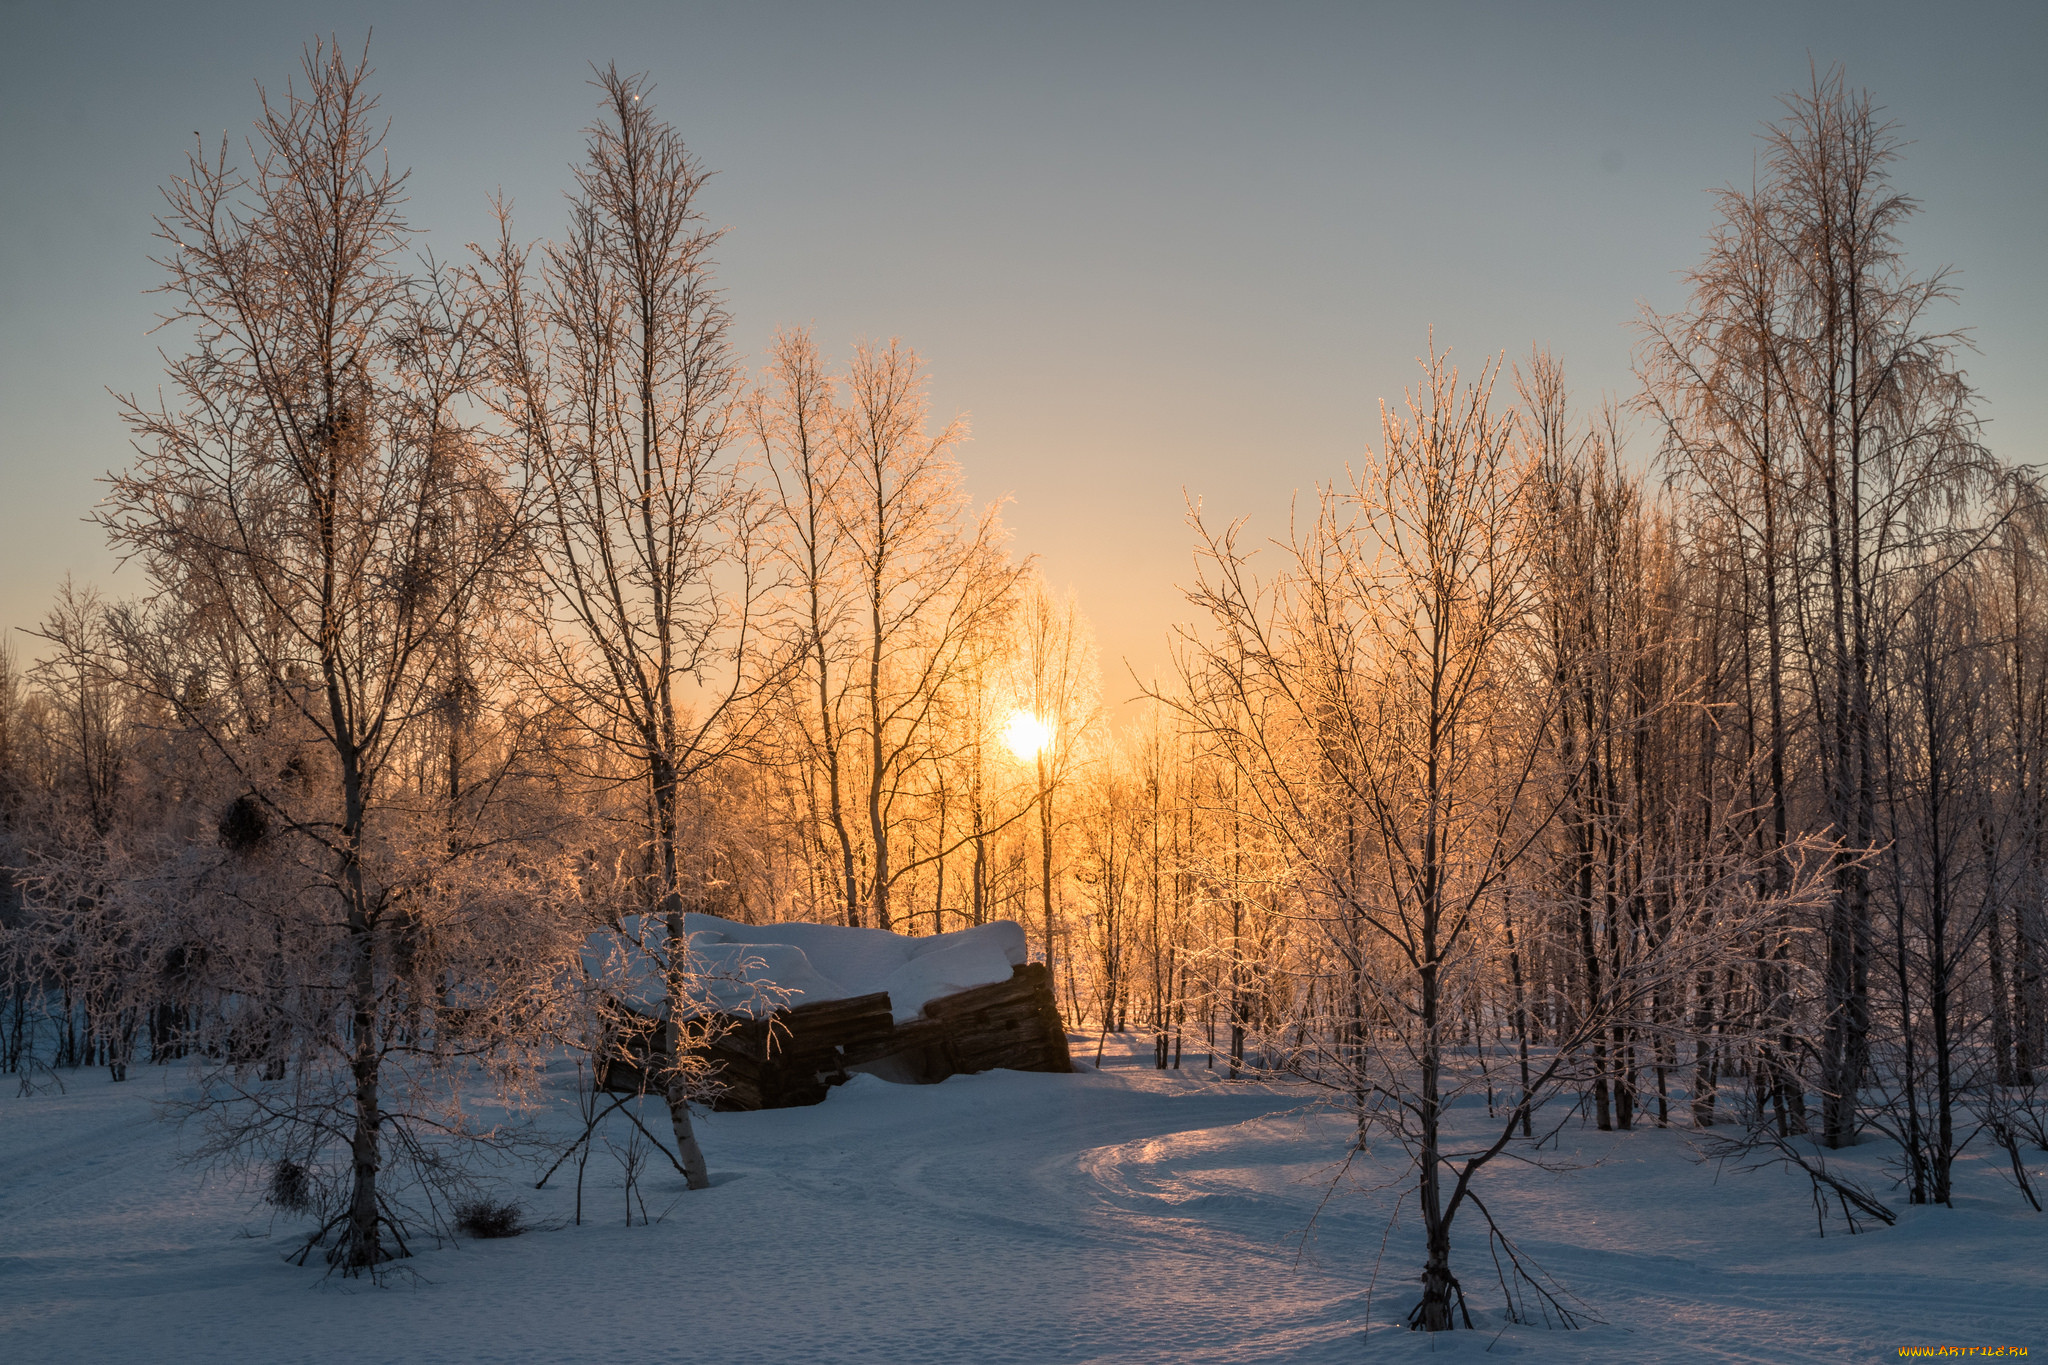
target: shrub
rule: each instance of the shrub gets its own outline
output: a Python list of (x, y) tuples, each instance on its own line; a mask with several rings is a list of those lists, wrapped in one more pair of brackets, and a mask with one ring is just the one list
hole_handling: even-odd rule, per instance
[(518, 1236), (526, 1230), (523, 1208), (515, 1203), (500, 1203), (486, 1199), (477, 1199), (458, 1205), (455, 1211), (455, 1227), (458, 1232), (475, 1239), (492, 1239)]
[(308, 1212), (315, 1205), (314, 1191), (309, 1171), (304, 1165), (287, 1159), (278, 1161), (271, 1169), (266, 1195), (267, 1202), (288, 1213), (298, 1214)]

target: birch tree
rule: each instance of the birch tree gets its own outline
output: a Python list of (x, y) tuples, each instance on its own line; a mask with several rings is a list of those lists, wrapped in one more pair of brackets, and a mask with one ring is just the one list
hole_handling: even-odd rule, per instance
[(1032, 768), (1036, 797), (1041, 925), (1048, 972), (1056, 963), (1056, 842), (1061, 831), (1060, 799), (1085, 765), (1099, 714), (1099, 686), (1093, 641), (1072, 594), (1058, 598), (1042, 580), (1033, 579), (1018, 616), (1015, 691), (1023, 719), (1012, 750)]
[[(1737, 952), (1771, 902), (1758, 894), (1754, 862), (1722, 856), (1665, 888), (1666, 902), (1651, 922), (1650, 903), (1599, 907), (1613, 937), (1597, 951), (1601, 974), (1568, 999), (1556, 973), (1534, 1003), (1552, 1022), (1551, 1047), (1475, 1137), (1452, 1133), (1451, 1105), (1489, 1077), (1460, 1060), (1460, 1042), (1485, 1050), (1471, 1010), (1535, 939), (1552, 955), (1582, 908), (1533, 868), (1532, 851), (1589, 773), (1583, 749), (1562, 757), (1549, 734), (1569, 693), (1537, 647), (1536, 553), (1546, 527), (1530, 494), (1538, 462), (1512, 414), (1492, 410), (1490, 368), (1469, 385), (1434, 355), (1404, 417), (1384, 412), (1381, 443), (1347, 485), (1322, 492), (1308, 527), (1276, 545), (1280, 567), (1260, 577), (1236, 527), (1212, 533), (1196, 518), (1204, 574), (1190, 595), (1208, 621), (1183, 637), (1184, 713), (1243, 789), (1237, 805), (1275, 851), (1272, 871), (1343, 968), (1333, 1018), (1365, 1126), (1382, 1127), (1409, 1150), (1423, 1227), (1422, 1295), (1410, 1324), (1431, 1332), (1456, 1326), (1463, 1292), (1451, 1266), (1452, 1228), (1464, 1208), (1477, 1208), (1515, 1283), (1563, 1309), (1534, 1279), (1477, 1194), (1477, 1177), (1551, 1099), (1608, 1070), (1594, 1049), (1678, 1025), (1658, 1006), (1699, 967)], [(1381, 1045), (1361, 1047), (1360, 1029), (1385, 1019)]]
[[(1871, 880), (1883, 776), (1874, 713), (1885, 657), (1923, 553), (1950, 530), (1984, 468), (1968, 387), (1955, 361), (1964, 338), (1939, 326), (1935, 310), (1955, 295), (1946, 271), (1917, 276), (1907, 268), (1898, 235), (1919, 205), (1891, 181), (1904, 142), (1865, 92), (1852, 91), (1835, 68), (1784, 100), (1785, 115), (1767, 128), (1761, 178), (1750, 190), (1719, 193), (1721, 218), (1686, 312), (1645, 319), (1647, 401), (1663, 420), (1679, 467), (1730, 517), (1760, 578), (1773, 839), (1801, 815), (1810, 831), (1835, 831), (1835, 892), (1821, 924), (1824, 959), (1817, 1070), (1823, 1140), (1835, 1147), (1856, 1140), (1858, 1089), (1867, 1076), (1873, 924)], [(1795, 741), (1811, 759), (1807, 791), (1795, 795), (1784, 769)], [(1794, 687), (1807, 728), (1790, 735)]]
[(875, 928), (893, 928), (892, 891), (906, 869), (897, 860), (892, 835), (918, 766), (929, 761), (940, 738), (949, 689), (971, 668), (980, 637), (1008, 610), (1021, 569), (1009, 562), (995, 505), (970, 518), (954, 450), (966, 434), (960, 420), (930, 433), (926, 384), (916, 352), (893, 341), (856, 347), (836, 438), (843, 478), (836, 510), (848, 557), (852, 677), (865, 789), (862, 801), (869, 855), (864, 919)]
[[(524, 520), (483, 465), (463, 457), (451, 399), (462, 386), (470, 331), (442, 288), (405, 270), (404, 176), (388, 167), (365, 64), (317, 43), (304, 57), (304, 85), (263, 101), (246, 162), (201, 149), (167, 189), (159, 224), (169, 324), (189, 334), (191, 349), (169, 361), (170, 402), (124, 404), (138, 460), (113, 481), (101, 518), (117, 548), (141, 563), (155, 596), (116, 630), (125, 681), (204, 739), (296, 875), (247, 879), (240, 898), (175, 903), (237, 907), (259, 965), (292, 944), (294, 1004), (289, 1035), (266, 1034), (254, 1080), (244, 1078), (249, 1048), (228, 1048), (201, 1105), (225, 1117), (224, 1141), (303, 1140), (315, 1156), (336, 1140), (348, 1153), (332, 1258), (348, 1274), (369, 1271), (404, 1249), (404, 1222), (382, 1177), (388, 1160), (418, 1158), (413, 1060), (436, 1054), (438, 1030), (416, 1035), (418, 982), (394, 970), (394, 936), (428, 886), (455, 873), (438, 851), (421, 863), (392, 763), (415, 738), (438, 684), (427, 661), (460, 602), (515, 568)], [(263, 966), (231, 981), (236, 996), (281, 1009), (278, 979)], [(196, 867), (223, 866), (191, 849)]]
[(1204, 578), (1192, 595), (1214, 626), (1215, 643), (1192, 648), (1185, 664), (1195, 716), (1250, 787), (1266, 828), (1287, 849), (1304, 893), (1330, 908), (1331, 918), (1384, 942), (1399, 973), (1383, 985), (1405, 1021), (1401, 1056), (1384, 1079), (1399, 1117), (1390, 1125), (1412, 1151), (1425, 1241), (1422, 1296), (1413, 1324), (1430, 1332), (1453, 1327), (1458, 1286), (1450, 1267), (1451, 1229), (1477, 1171), (1508, 1142), (1511, 1124), (1490, 1147), (1455, 1163), (1445, 1141), (1446, 1053), (1454, 1021), (1450, 1002), (1481, 950), (1490, 903), (1532, 837), (1517, 821), (1537, 756), (1518, 744), (1500, 700), (1530, 680), (1512, 677), (1511, 643), (1529, 614), (1527, 547), (1515, 534), (1525, 472), (1511, 417), (1490, 411), (1490, 372), (1469, 386), (1434, 355), (1404, 417), (1384, 412), (1381, 445), (1344, 490), (1324, 493), (1309, 532), (1282, 547), (1285, 569), (1267, 584), (1254, 578), (1234, 533), (1203, 533)]
[(620, 783), (637, 796), (626, 808), (643, 813), (634, 908), (666, 927), (659, 941), (670, 1015), (661, 1033), (669, 1110), (691, 1189), (709, 1181), (690, 1117), (682, 1003), (694, 998), (683, 914), (700, 907), (709, 876), (688, 822), (694, 794), (720, 767), (746, 755), (784, 664), (766, 649), (760, 614), (773, 588), (761, 495), (748, 482), (733, 449), (740, 376), (729, 342), (730, 319), (710, 269), (718, 233), (707, 226), (700, 200), (708, 174), (672, 127), (655, 118), (647, 80), (608, 68), (599, 74), (603, 113), (588, 135), (566, 238), (541, 248), (538, 270), (505, 227), (494, 249), (478, 252), (474, 279), (492, 338), (494, 404), (536, 501), (545, 591), (536, 602), (544, 648), (533, 677), (543, 692), (587, 730), (594, 757), (582, 774), (593, 785)]

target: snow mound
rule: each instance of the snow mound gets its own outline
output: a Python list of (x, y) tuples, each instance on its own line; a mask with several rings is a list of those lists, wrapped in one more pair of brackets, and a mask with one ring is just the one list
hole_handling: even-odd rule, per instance
[[(917, 1016), (930, 1000), (977, 986), (1010, 980), (1013, 968), (1024, 960), (1023, 933), (1014, 923), (1005, 922), (960, 932), (958, 942), (917, 952), (883, 981), (881, 988), (889, 993), (893, 1015), (898, 1023)], [(1016, 929), (1014, 958), (1008, 945), (986, 931), (1001, 928)], [(935, 939), (911, 941), (921, 945), (935, 943)]]
[[(1002, 921), (930, 937), (910, 937), (886, 931), (809, 923), (747, 925), (709, 915), (684, 915), (693, 979), (689, 1011), (714, 1010), (759, 1018), (780, 1006), (811, 1004), (887, 991), (896, 1022), (914, 1019), (930, 1000), (973, 987), (1005, 981), (1028, 959), (1024, 932), (1015, 921)], [(586, 940), (583, 957), (586, 968), (625, 1003), (648, 1015), (663, 1011), (667, 995), (661, 963), (667, 953), (666, 927), (654, 917), (629, 917), (620, 932), (602, 931)]]

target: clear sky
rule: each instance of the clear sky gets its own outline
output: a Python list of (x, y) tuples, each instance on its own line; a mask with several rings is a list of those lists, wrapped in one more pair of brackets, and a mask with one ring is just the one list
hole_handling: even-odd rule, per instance
[(751, 364), (776, 326), (809, 324), (837, 357), (858, 337), (900, 335), (925, 355), (940, 410), (971, 415), (968, 480), (978, 498), (1008, 495), (1015, 544), (1078, 594), (1098, 633), (1110, 698), (1133, 691), (1121, 661), (1155, 674), (1191, 568), (1183, 496), (1277, 532), (1293, 494), (1335, 476), (1377, 432), (1377, 402), (1410, 382), (1430, 329), (1465, 362), (1548, 344), (1583, 401), (1631, 393), (1629, 323), (1639, 303), (1674, 308), (1710, 221), (1709, 187), (1750, 178), (1758, 128), (1814, 61), (1843, 63), (1915, 140), (1897, 178), (1926, 205), (1906, 241), (1916, 267), (1955, 266), (1992, 444), (2009, 461), (2048, 456), (2048, 76), (2048, 5), (2030, 4), (818, 4), (89, 4), (0, 0), (0, 628), (32, 625), (67, 572), (119, 596), (141, 591), (82, 520), (128, 447), (107, 390), (147, 392), (156, 385), (149, 216), (195, 134), (248, 129), (257, 81), (281, 87), (316, 32), (370, 44), (396, 161), (413, 169), (410, 217), (443, 258), (489, 230), (486, 196), (503, 188), (527, 237), (558, 232), (569, 165), (595, 112), (590, 61), (653, 74), (658, 108), (714, 170), (708, 210), (728, 231), (718, 267)]

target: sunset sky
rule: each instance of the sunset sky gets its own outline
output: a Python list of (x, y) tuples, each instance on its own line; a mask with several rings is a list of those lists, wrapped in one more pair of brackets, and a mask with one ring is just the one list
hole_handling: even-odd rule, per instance
[(1917, 269), (1953, 265), (1993, 448), (2013, 463), (2048, 455), (2048, 154), (2048, 6), (2014, 5), (1419, 6), (1205, 5), (65, 5), (8, 0), (0, 11), (0, 626), (32, 625), (67, 572), (118, 596), (139, 591), (83, 519), (128, 449), (108, 391), (146, 393), (158, 382), (149, 217), (197, 133), (241, 135), (256, 111), (254, 82), (282, 86), (315, 33), (370, 43), (395, 163), (412, 167), (410, 218), (443, 259), (489, 231), (487, 196), (502, 188), (526, 237), (558, 233), (569, 166), (596, 111), (590, 61), (652, 73), (658, 109), (714, 170), (708, 211), (727, 230), (718, 267), (750, 365), (775, 327), (810, 324), (836, 359), (859, 337), (900, 335), (926, 357), (939, 415), (970, 414), (965, 463), (977, 499), (1007, 495), (1015, 546), (1078, 595), (1097, 632), (1110, 700), (1161, 668), (1190, 568), (1184, 497), (1280, 531), (1291, 495), (1338, 474), (1377, 433), (1377, 402), (1411, 381), (1430, 333), (1468, 363), (1548, 344), (1583, 402), (1632, 394), (1630, 321), (1639, 303), (1674, 308), (1711, 220), (1710, 187), (1750, 178), (1758, 128), (1814, 62), (1842, 62), (1915, 140), (1896, 180), (1925, 203), (1905, 244)]

